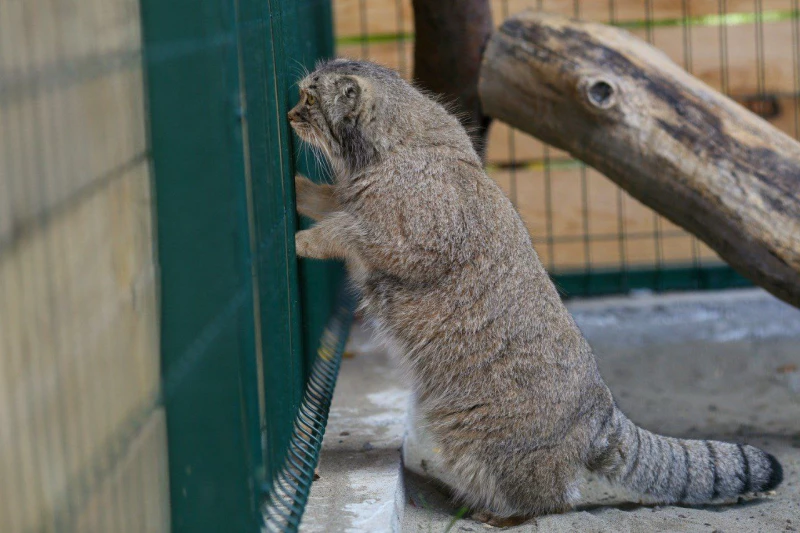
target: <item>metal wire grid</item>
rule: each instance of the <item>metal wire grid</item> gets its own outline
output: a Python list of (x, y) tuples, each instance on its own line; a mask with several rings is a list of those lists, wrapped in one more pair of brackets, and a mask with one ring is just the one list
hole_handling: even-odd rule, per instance
[[(561, 155), (554, 157), (552, 148), (542, 143), (540, 160), (526, 160), (518, 154), (520, 133), (509, 128), (505, 141), (508, 155), (507, 160), (486, 165), (492, 176), (502, 171), (508, 174), (507, 194), (518, 208), (525, 198), (521, 197), (520, 180), (527, 179), (523, 172), (535, 169), (543, 174), (542, 189), (544, 223), (531, 231), (534, 243), (555, 281), (567, 295), (588, 295), (647, 288), (654, 290), (720, 288), (749, 285), (748, 281), (727, 268), (703, 243), (652, 212), (651, 230), (631, 229), (630, 210), (640, 212), (643, 207), (620, 188), (614, 188), (615, 231), (597, 230), (593, 213), (603, 200), (593, 196), (592, 189), (600, 176), (580, 162)], [(770, 1), (765, 11), (764, 0), (736, 1), (735, 10), (729, 8), (730, 0), (641, 0), (641, 15), (635, 20), (619, 18), (620, 3), (630, 12), (635, 2), (620, 0), (490, 0), (496, 15), (503, 19), (524, 8), (560, 12), (580, 19), (590, 10), (594, 21), (605, 4), (606, 13), (604, 22), (637, 32), (650, 43), (658, 46), (666, 44), (656, 34), (660, 28), (680, 28), (683, 67), (691, 73), (694, 69), (694, 33), (716, 27), (718, 35), (720, 92), (748, 103), (751, 110), (768, 118), (774, 98), (783, 98), (784, 112), (793, 114), (794, 131), (786, 131), (800, 140), (800, 108), (799, 39), (800, 7), (797, 0)], [(378, 60), (387, 58), (386, 52), (373, 53), (373, 49), (395, 41), (397, 46), (395, 64), (404, 76), (411, 78), (410, 53), (413, 46), (413, 35), (406, 20), (410, 12), (410, 0), (335, 0), (338, 53)], [(752, 94), (733, 94), (731, 90), (728, 34), (730, 26), (753, 25), (754, 33), (756, 91)], [(555, 190), (564, 169), (574, 169), (579, 175), (578, 199), (570, 199), (570, 204), (580, 203), (580, 231), (566, 233), (557, 231), (555, 224), (563, 214), (563, 198), (556, 195)], [(794, 88), (789, 95), (767, 85), (767, 58), (783, 46), (792, 48), (792, 72)], [(765, 42), (765, 24), (792, 21), (791, 43)], [(395, 31), (370, 33), (371, 16), (389, 16), (389, 8), (378, 9), (383, 4), (394, 5)], [(599, 259), (593, 252), (600, 244), (616, 246), (616, 260)], [(665, 251), (665, 243), (688, 242), (688, 252), (676, 254)], [(642, 246), (652, 242), (651, 259), (633, 259), (632, 252), (643, 255)], [(577, 259), (560, 261), (568, 246)], [(357, 17), (359, 34), (351, 34), (353, 19)], [(670, 16), (659, 14), (669, 7)]]

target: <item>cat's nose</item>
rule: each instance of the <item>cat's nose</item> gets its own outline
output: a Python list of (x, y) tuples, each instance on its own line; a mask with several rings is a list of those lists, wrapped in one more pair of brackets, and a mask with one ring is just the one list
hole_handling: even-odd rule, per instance
[(289, 111), (287, 115), (290, 122), (294, 122), (298, 119), (298, 115), (296, 109), (293, 109)]

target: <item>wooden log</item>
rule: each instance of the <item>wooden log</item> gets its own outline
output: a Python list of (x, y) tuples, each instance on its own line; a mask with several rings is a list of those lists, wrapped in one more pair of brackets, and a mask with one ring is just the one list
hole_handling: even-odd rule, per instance
[(661, 52), (622, 30), (594, 23), (584, 23), (557, 16), (527, 12), (508, 19), (490, 39), (483, 58), (479, 86), (484, 112), (566, 151), (604, 173), (640, 201), (699, 237), (737, 270), (788, 303), (800, 307), (800, 144), (678, 67)]
[(485, 138), (489, 123), (481, 109), (477, 86), (482, 52), (493, 28), (489, 0), (413, 0), (416, 39), (414, 57), (414, 79), (423, 88), (442, 95), (445, 101), (452, 104), (462, 123), (468, 130), (477, 151), (483, 158), (485, 151)]

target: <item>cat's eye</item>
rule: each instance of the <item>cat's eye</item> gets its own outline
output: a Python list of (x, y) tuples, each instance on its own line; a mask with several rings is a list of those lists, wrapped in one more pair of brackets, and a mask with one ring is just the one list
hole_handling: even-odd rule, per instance
[(311, 94), (308, 94), (307, 92), (306, 98), (307, 104), (310, 105), (314, 105), (315, 101), (316, 101), (315, 97)]

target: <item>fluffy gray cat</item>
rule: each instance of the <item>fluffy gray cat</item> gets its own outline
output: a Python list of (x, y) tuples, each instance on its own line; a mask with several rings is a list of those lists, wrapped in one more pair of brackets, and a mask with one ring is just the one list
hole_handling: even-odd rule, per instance
[(445, 108), (410, 85), (394, 71), (372, 63), (339, 59), (321, 64), (299, 83), (301, 99), (288, 118), (301, 139), (322, 151), (336, 174), (333, 185), (317, 185), (302, 177), (296, 179), (298, 210), (318, 222), (313, 228), (296, 233), (296, 253), (307, 258), (345, 260), (352, 281), (362, 295), (362, 310), (375, 321), (409, 372), (420, 410), (456, 483), (450, 488), (483, 520), (498, 524), (569, 509), (579, 497), (579, 484), (586, 469), (663, 503), (700, 503), (744, 493), (771, 490), (782, 481), (782, 469), (775, 457), (749, 445), (663, 437), (637, 427), (619, 410), (598, 371), (593, 352), (570, 316), (537, 256), (521, 218), (498, 186), (487, 176), (465, 130)]

